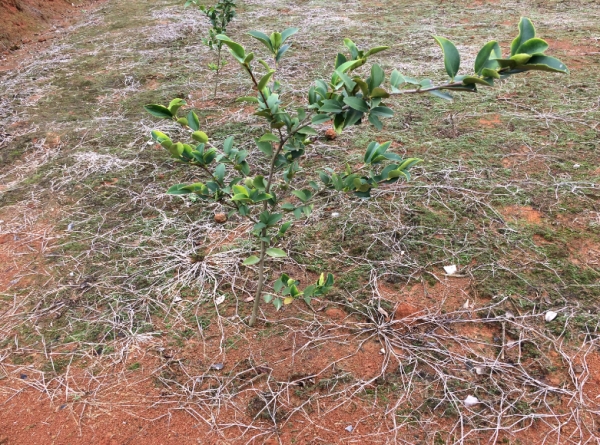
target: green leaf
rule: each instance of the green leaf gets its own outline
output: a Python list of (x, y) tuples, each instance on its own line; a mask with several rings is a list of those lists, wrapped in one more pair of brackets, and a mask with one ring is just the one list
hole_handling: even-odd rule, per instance
[(515, 38), (511, 44), (511, 57), (519, 53), (519, 49), (522, 44), (535, 37), (535, 29), (533, 24), (529, 18), (521, 17), (519, 25), (519, 35)]
[(223, 144), (223, 151), (227, 154), (229, 154), (232, 148), (233, 144), (233, 136), (227, 137)]
[(229, 47), (231, 53), (240, 63), (244, 63), (245, 57), (245, 51), (243, 47), (239, 44), (235, 42), (233, 42), (230, 38), (222, 34), (220, 34), (215, 37), (220, 41), (221, 41)]
[(257, 141), (260, 142), (278, 142), (279, 140), (279, 138), (271, 133), (269, 132), (267, 133), (266, 133)]
[[(369, 108), (367, 104), (364, 100), (363, 98), (349, 96), (344, 98), (344, 103), (349, 106), (353, 109), (359, 111), (366, 112), (364, 113), (369, 112)], [(350, 125), (352, 124), (348, 124), (346, 125)]]
[(524, 65), (519, 67), (520, 70), (535, 70), (551, 72), (564, 73), (569, 73), (568, 68), (559, 60), (553, 57), (541, 55), (535, 55)]
[(259, 91), (262, 91), (265, 87), (275, 72), (275, 70), (270, 70), (268, 73), (263, 76), (259, 82), (257, 87)]
[(353, 90), (356, 85), (356, 83), (346, 74), (340, 71), (336, 70), (335, 72), (343, 82), (346, 89), (349, 92), (353, 91)]
[(269, 294), (265, 294), (264, 296), (263, 294), (263, 299), (266, 303), (270, 303), (273, 299), (274, 298), (273, 295)]
[(496, 70), (487, 68), (483, 68), (485, 69), (482, 69), (481, 74), (485, 79), (486, 77), (496, 79), (500, 79), (500, 75)]
[(332, 99), (327, 99), (323, 101), (323, 105), (319, 108), (319, 111), (327, 113), (339, 113), (342, 111), (342, 107), (340, 103), (336, 100)]
[(400, 72), (395, 69), (392, 72), (390, 79), (390, 84), (391, 82), (392, 87), (397, 88), (400, 84), (405, 83), (405, 79), (400, 73)]
[(199, 142), (204, 144), (208, 142), (209, 139), (205, 132), (199, 131), (194, 131), (191, 136), (195, 141)]
[(265, 34), (261, 32), (252, 30), (248, 32), (248, 34), (260, 41), (273, 53), (274, 49), (268, 36)]
[(313, 125), (318, 125), (326, 122), (332, 119), (331, 118), (331, 117), (326, 114), (317, 114), (312, 116), (311, 121)]
[(518, 48), (517, 53), (519, 54), (523, 53), (528, 54), (541, 54), (548, 49), (549, 46), (547, 42), (541, 39), (537, 38), (532, 38), (525, 42)]
[(371, 95), (369, 95), (373, 98), (386, 98), (390, 97), (390, 94), (382, 88), (378, 87), (376, 87), (371, 91)]
[(168, 108), (158, 104), (150, 104), (145, 106), (144, 105), (144, 109), (152, 115), (156, 117), (168, 119), (172, 119), (174, 115), (173, 114)]
[(292, 224), (291, 222), (287, 222), (283, 224), (282, 225), (279, 230), (279, 234), (281, 235), (285, 234), (285, 233), (289, 228)]
[(358, 59), (359, 57), (359, 52), (356, 46), (353, 41), (347, 38), (346, 37), (343, 41), (345, 46), (349, 49), (352, 59)]
[(283, 305), (283, 303), (282, 299), (278, 298), (276, 298), (273, 300), (273, 304), (278, 312), (278, 310), (280, 310)]
[(299, 128), (297, 131), (298, 134), (307, 135), (318, 135), (318, 133), (316, 130), (309, 126), (306, 126)]
[(225, 164), (221, 163), (219, 164), (218, 164), (214, 171), (214, 174), (215, 178), (219, 180), (219, 182), (222, 182), (224, 178), (225, 174)]
[(515, 55), (510, 57), (510, 60), (513, 60), (515, 63), (515, 67), (519, 67), (527, 63), (532, 56), (529, 54), (521, 53), (519, 53)]
[(169, 110), (173, 115), (176, 115), (178, 110), (181, 106), (186, 105), (186, 103), (183, 99), (179, 98), (176, 98), (170, 101), (168, 108)]
[(245, 97), (240, 97), (236, 99), (236, 102), (242, 102), (257, 103), (259, 102), (258, 98), (253, 96), (243, 96)]
[(187, 189), (183, 188), (188, 186), (185, 184), (177, 184), (172, 186), (167, 190), (167, 194), (176, 195), (184, 195), (192, 193), (192, 192)]
[(270, 142), (261, 142), (257, 141), (257, 146), (259, 150), (263, 153), (268, 156), (272, 156), (273, 155), (273, 151), (272, 146)]
[(280, 60), (290, 47), (292, 45), (283, 45), (279, 50), (275, 56), (275, 61), (278, 62)]
[(287, 39), (293, 35), (298, 32), (299, 28), (288, 28), (281, 32), (281, 42), (284, 43)]
[(492, 85), (483, 79), (478, 77), (472, 76), (465, 76), (462, 81), (465, 85), (475, 84), (479, 84), (487, 86), (492, 86)]
[(479, 52), (476, 58), (474, 66), (475, 73), (480, 74), (483, 69), (492, 56), (495, 58), (501, 58), (501, 54), (499, 44), (495, 41), (491, 41), (484, 45)]
[(385, 74), (382, 68), (378, 64), (374, 64), (371, 68), (371, 74), (368, 80), (369, 89), (372, 91), (381, 85), (385, 79)]
[(281, 249), (277, 248), (269, 248), (266, 250), (266, 254), (272, 257), (276, 258), (280, 258), (287, 257), (287, 253)]
[[(256, 264), (257, 263), (260, 261), (259, 257), (253, 255), (244, 260), (242, 264), (247, 266)], [(268, 304), (268, 301), (267, 302)]]
[(336, 67), (336, 71), (338, 71), (344, 73), (360, 66), (364, 63), (362, 60), (351, 60), (342, 64), (338, 67)]
[(383, 51), (389, 49), (389, 46), (378, 46), (380, 47), (375, 47), (369, 50), (365, 53), (365, 57), (367, 57), (369, 56)]
[(432, 90), (434, 91), (429, 91), (428, 93), (434, 96), (445, 100), (452, 101), (453, 99), (453, 97), (448, 93), (442, 91), (436, 90)]
[(383, 129), (383, 124), (381, 121), (375, 114), (371, 113), (368, 117), (368, 121), (380, 131)]
[(453, 43), (449, 40), (445, 38), (441, 37), (434, 36), (434, 38), (438, 43), (442, 49), (444, 57), (444, 63), (446, 71), (450, 78), (453, 80), (459, 70), (460, 66), (460, 56), (458, 51)]
[(157, 142), (162, 144), (163, 142), (169, 140), (170, 142), (170, 138), (165, 134), (158, 130), (152, 130), (151, 135), (153, 140)]
[(379, 106), (371, 109), (371, 114), (378, 116), (385, 117), (393, 117), (394, 113), (393, 110), (385, 106)]
[(191, 129), (195, 131), (197, 131), (200, 129), (200, 125), (199, 120), (197, 115), (194, 111), (190, 110), (187, 114), (187, 118), (188, 124)]

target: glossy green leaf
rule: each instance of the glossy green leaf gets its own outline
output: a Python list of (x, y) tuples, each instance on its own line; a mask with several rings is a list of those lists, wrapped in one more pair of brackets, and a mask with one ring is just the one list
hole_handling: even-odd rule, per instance
[(390, 94), (382, 88), (378, 87), (377, 87), (372, 90), (371, 95), (372, 98), (386, 98), (390, 97)]
[(492, 86), (490, 83), (481, 78), (474, 76), (465, 76), (462, 81), (465, 85), (475, 84), (479, 84), (487, 86)]
[(515, 63), (515, 67), (519, 67), (524, 64), (527, 63), (532, 56), (529, 54), (520, 53), (510, 57), (510, 60), (513, 60)]
[(284, 43), (287, 39), (293, 35), (298, 32), (299, 28), (288, 28), (281, 32), (281, 42)]
[(243, 47), (239, 44), (235, 42), (233, 42), (230, 38), (222, 34), (220, 34), (215, 37), (220, 41), (221, 41), (229, 47), (230, 51), (235, 58), (241, 63), (243, 63), (245, 59), (245, 51)]
[(380, 46), (372, 48), (365, 53), (365, 57), (367, 57), (383, 51), (389, 49), (389, 46)]
[(197, 115), (194, 111), (190, 110), (187, 114), (187, 119), (189, 127), (194, 131), (199, 131), (200, 127), (199, 119)]
[(194, 131), (191, 136), (195, 141), (199, 142), (204, 144), (208, 142), (209, 139), (205, 132), (199, 131)]
[(243, 96), (245, 97), (240, 97), (236, 99), (236, 102), (242, 102), (257, 103), (259, 102), (258, 98), (253, 96)]
[(483, 68), (485, 69), (482, 69), (481, 74), (484, 78), (487, 77), (489, 78), (500, 79), (500, 75), (496, 70), (487, 68)]
[[(365, 113), (369, 111), (369, 107), (363, 98), (349, 96), (344, 98), (344, 103), (349, 106), (353, 109), (359, 111), (365, 112)], [(350, 125), (352, 124), (348, 124), (346, 125)]]
[(524, 43), (531, 39), (535, 38), (535, 29), (533, 24), (530, 19), (522, 17), (519, 23), (519, 33), (517, 37), (513, 41), (511, 44), (511, 56), (518, 54), (520, 46)]
[(353, 41), (347, 38), (346, 37), (343, 41), (345, 46), (347, 47), (350, 52), (352, 59), (358, 59), (359, 55), (359, 52), (356, 46)]
[(382, 117), (393, 117), (394, 113), (393, 110), (385, 106), (377, 106), (379, 107), (375, 107), (370, 110), (371, 114)]
[(281, 309), (282, 306), (283, 308), (283, 300), (279, 298), (275, 298), (273, 301), (273, 305), (274, 305), (277, 311)]
[(266, 254), (272, 257), (276, 258), (280, 258), (287, 257), (287, 253), (281, 249), (277, 248), (270, 248), (266, 250)]
[(274, 49), (268, 36), (261, 32), (252, 30), (248, 32), (248, 34), (260, 41), (273, 53)]
[(453, 97), (448, 93), (443, 91), (437, 90), (432, 90), (434, 91), (429, 91), (428, 93), (434, 96), (445, 100), (452, 101), (453, 99)]
[(179, 98), (172, 99), (168, 106), (169, 111), (174, 115), (176, 115), (178, 110), (184, 105), (186, 105), (186, 103), (183, 99)]
[(569, 73), (568, 68), (560, 60), (553, 57), (541, 55), (535, 55), (524, 65), (519, 67), (519, 69), (524, 70), (534, 70), (551, 72), (564, 73)]
[(382, 68), (378, 64), (374, 64), (371, 68), (371, 74), (368, 81), (369, 89), (372, 91), (381, 85), (385, 79), (385, 74)]
[(256, 264), (260, 261), (259, 257), (253, 255), (244, 260), (242, 264), (247, 266)]
[(522, 44), (518, 49), (518, 54), (524, 53), (533, 55), (534, 54), (541, 54), (548, 49), (549, 46), (547, 42), (541, 39), (537, 38), (532, 38)]
[(257, 87), (259, 91), (262, 91), (265, 87), (275, 72), (275, 70), (272, 70), (263, 76), (259, 82)]
[(459, 70), (460, 66), (460, 56), (458, 51), (455, 46), (451, 41), (447, 39), (442, 37), (434, 36), (434, 38), (438, 43), (442, 49), (444, 57), (444, 65), (447, 73), (451, 79), (454, 79)]
[(322, 124), (332, 119), (326, 114), (317, 114), (312, 116), (311, 120), (312, 124), (317, 125)]
[(263, 299), (266, 303), (270, 303), (273, 299), (274, 298), (273, 295), (269, 294), (265, 294), (264, 296), (263, 294)]
[(340, 113), (342, 110), (342, 105), (337, 100), (331, 99), (327, 99), (323, 101), (323, 105), (319, 108), (319, 111), (326, 113)]
[(501, 54), (499, 44), (495, 41), (491, 41), (485, 44), (479, 52), (476, 58), (474, 66), (475, 73), (480, 74), (485, 67), (490, 58), (501, 58)]
[(144, 109), (152, 115), (156, 117), (170, 119), (174, 118), (173, 117), (173, 113), (166, 107), (162, 105), (156, 104), (155, 104), (144, 105)]

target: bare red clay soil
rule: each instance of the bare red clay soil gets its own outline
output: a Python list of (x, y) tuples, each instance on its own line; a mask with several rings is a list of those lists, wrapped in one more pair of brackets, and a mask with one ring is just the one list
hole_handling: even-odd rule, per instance
[(62, 32), (65, 27), (74, 22), (81, 13), (81, 9), (99, 1), (97, 0), (0, 0), (0, 70), (12, 69), (18, 61), (26, 56), (26, 50), (50, 41)]

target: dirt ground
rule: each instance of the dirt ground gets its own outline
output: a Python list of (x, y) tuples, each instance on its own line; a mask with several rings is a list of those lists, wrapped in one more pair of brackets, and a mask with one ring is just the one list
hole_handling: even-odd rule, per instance
[(0, 31), (0, 70), (13, 68), (15, 63), (40, 48), (43, 44), (52, 40), (65, 31), (65, 28), (74, 23), (86, 7), (92, 6), (99, 0), (0, 0), (0, 20), (2, 24)]
[[(83, 162), (86, 173), (70, 169), (79, 159), (90, 160), (89, 153), (70, 153), (106, 137), (108, 125), (130, 120), (147, 130), (148, 123), (126, 113), (128, 94), (143, 96), (136, 108), (178, 75), (176, 55), (199, 26), (192, 20), (179, 27), (176, 17), (182, 6), (174, 2), (145, 24), (159, 28), (127, 63), (129, 45), (108, 44), (99, 50), (101, 37), (91, 35), (74, 44), (68, 59), (83, 51), (84, 69), (75, 64), (64, 87), (56, 87), (41, 74), (20, 74), (41, 84), (21, 101), (41, 114), (56, 92), (66, 110), (56, 128), (13, 111), (4, 130), (17, 141), (28, 136), (27, 129), (40, 126), (11, 166), (5, 148), (0, 166), (8, 172), (0, 193), (14, 190), (13, 183), (39, 182), (49, 193), (39, 197), (38, 183), (20, 197), (0, 207), (0, 429), (0, 445), (50, 445), (307, 444), (538, 444), (541, 438), (556, 444), (600, 443), (600, 356), (597, 333), (576, 333), (568, 340), (548, 334), (543, 311), (551, 302), (546, 292), (532, 285), (491, 297), (477, 286), (474, 272), (488, 260), (476, 257), (463, 261), (456, 275), (447, 275), (436, 258), (428, 274), (414, 273), (415, 280), (401, 281), (391, 274), (348, 279), (348, 290), (330, 299), (315, 300), (311, 309), (295, 304), (278, 313), (266, 306), (260, 329), (248, 329), (240, 319), (251, 303), (247, 290), (222, 305), (200, 302), (195, 290), (161, 290), (156, 312), (131, 281), (118, 288), (123, 302), (108, 292), (120, 275), (103, 265), (113, 263), (136, 271), (162, 261), (152, 248), (146, 264), (121, 252), (122, 246), (135, 247), (157, 236), (140, 229), (114, 240), (108, 238), (120, 228), (106, 228), (83, 212), (105, 205), (111, 212), (127, 214), (129, 204), (103, 203), (138, 178), (101, 168), (109, 161), (120, 167), (131, 159), (116, 159), (111, 151), (102, 152), (97, 172)], [(64, 37), (92, 11), (112, 1), (0, 0), (0, 71), (17, 72), (58, 37)], [(512, 239), (509, 250), (500, 244), (493, 252), (518, 272), (547, 258), (532, 256), (556, 241), (548, 232), (558, 225), (541, 204), (504, 202), (482, 205), (479, 196), (472, 208), (484, 208), (486, 229), (492, 232), (499, 223)], [(247, 241), (249, 225), (233, 227), (204, 225), (189, 238), (208, 258), (206, 267), (238, 268), (237, 247)], [(253, 108), (232, 102), (241, 88), (225, 84), (220, 99), (210, 99), (200, 87), (186, 96), (215, 132), (224, 124), (224, 115), (245, 131), (256, 122), (244, 120)], [(593, 238), (564, 243), (562, 256), (584, 270), (599, 269), (599, 249)], [(530, 148), (518, 145), (496, 157), (498, 167), (528, 176), (546, 168), (530, 162)], [(155, 180), (165, 178), (164, 158), (152, 158), (158, 150), (142, 138), (106, 143), (112, 149), (147, 147), (142, 162)], [(108, 103), (106, 123), (85, 129), (69, 95), (72, 87), (98, 109)], [(153, 190), (149, 199), (140, 192), (131, 199), (152, 204), (131, 219), (157, 222), (172, 208), (157, 201)], [(166, 67), (145, 73), (126, 71), (139, 62), (162, 44)], [(483, 129), (500, 131), (507, 127), (508, 113), (492, 111), (483, 117), (467, 116)], [(438, 231), (423, 236), (425, 251), (438, 241), (449, 240), (447, 250), (462, 250), (456, 236)], [(436, 227), (439, 208), (415, 211), (408, 225)], [(332, 251), (329, 239), (338, 234), (335, 229), (317, 233), (311, 258)], [(318, 275), (310, 268), (289, 263), (281, 268), (306, 284)], [(354, 258), (365, 253), (346, 241), (342, 250), (351, 252), (339, 270), (354, 272)], [(564, 216), (567, 229), (586, 230), (594, 222), (590, 206), (582, 223)], [(115, 36), (127, 27), (117, 21), (129, 13), (124, 1), (110, 18)], [(564, 323), (595, 314), (559, 305)], [(385, 261), (405, 265), (411, 253), (401, 250)], [(39, 159), (57, 159), (53, 172), (37, 170)], [(92, 229), (75, 242), (69, 238), (90, 219)], [(107, 54), (126, 65), (122, 72), (99, 57)], [(466, 410), (463, 400), (476, 392), (482, 402)], [(98, 201), (75, 198), (76, 190), (87, 189)], [(515, 238), (521, 229), (533, 232), (530, 242)], [(188, 247), (175, 258), (190, 267)], [(363, 3), (374, 9), (389, 7), (389, 2)], [(385, 228), (393, 240), (408, 233)], [(134, 314), (144, 313), (144, 324), (134, 326)], [(95, 327), (103, 323), (111, 328), (112, 337)], [(500, 4), (496, 1), (476, 1), (475, 7)], [(178, 89), (185, 90), (191, 82), (186, 74)], [(497, 267), (489, 280), (493, 282), (504, 269)], [(99, 301), (87, 300), (96, 287)], [(452, 218), (452, 233), (462, 220)], [(339, 11), (332, 22), (346, 20)], [(210, 244), (201, 237), (211, 230)], [(186, 268), (168, 269), (172, 276)], [(449, 139), (458, 137), (453, 124)], [(115, 305), (113, 313), (98, 310)], [(568, 54), (568, 44), (556, 46)], [(164, 234), (173, 240), (179, 232)], [(149, 10), (152, 2), (140, 0)], [(278, 9), (281, 17), (290, 9)]]

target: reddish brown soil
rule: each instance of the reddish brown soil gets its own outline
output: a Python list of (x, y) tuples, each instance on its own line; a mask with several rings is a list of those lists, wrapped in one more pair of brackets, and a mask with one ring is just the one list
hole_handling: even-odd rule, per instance
[(45, 44), (58, 36), (61, 30), (73, 22), (81, 13), (83, 8), (99, 1), (97, 0), (0, 0), (0, 71), (12, 68), (24, 57), (26, 49)]

